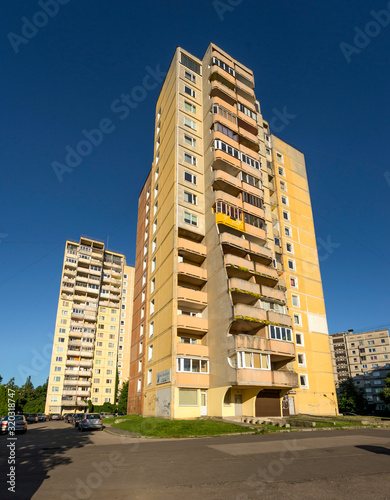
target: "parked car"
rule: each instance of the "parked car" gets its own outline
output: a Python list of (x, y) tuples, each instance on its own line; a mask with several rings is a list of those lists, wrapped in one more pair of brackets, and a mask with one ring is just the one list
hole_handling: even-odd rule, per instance
[(72, 420), (73, 424), (74, 427), (78, 427), (79, 423), (84, 416), (84, 414), (80, 413), (78, 413), (74, 415)]
[(39, 420), (38, 414), (34, 413), (29, 413), (25, 415), (27, 423), (37, 423)]
[[(15, 425), (10, 425), (10, 428), (14, 427), (15, 428), (15, 432), (19, 432), (24, 433), (27, 431), (27, 421), (24, 415), (17, 415), (13, 418), (15, 418)], [(1, 424), (1, 433), (4, 434), (8, 433), (8, 427), (12, 417), (11, 418), (8, 416), (6, 416), (2, 419)]]
[(115, 415), (110, 413), (106, 413), (104, 412), (100, 414), (102, 418), (108, 418), (115, 417)]
[(47, 415), (44, 413), (38, 413), (38, 421), (40, 422), (44, 421), (43, 422), (47, 420)]
[(98, 430), (103, 430), (103, 425), (101, 416), (97, 413), (89, 413), (87, 414), (83, 414), (82, 417), (78, 423), (78, 427), (80, 431), (97, 429)]
[(61, 415), (58, 413), (54, 413), (50, 415), (50, 420), (61, 420)]
[(68, 413), (64, 414), (63, 418), (65, 422), (70, 423), (70, 420), (73, 415), (73, 413)]
[(117, 416), (126, 416), (127, 414), (128, 413), (120, 412), (115, 415)]

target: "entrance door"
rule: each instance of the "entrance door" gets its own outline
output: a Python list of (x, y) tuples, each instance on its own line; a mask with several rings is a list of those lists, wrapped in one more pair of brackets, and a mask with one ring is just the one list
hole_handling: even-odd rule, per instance
[(201, 391), (201, 416), (207, 416), (207, 392), (205, 391)]
[(235, 394), (234, 398), (235, 408), (235, 416), (242, 416), (242, 396), (239, 394)]
[(290, 414), (289, 401), (289, 397), (287, 394), (283, 397), (282, 402), (282, 408), (283, 416), (289, 416)]

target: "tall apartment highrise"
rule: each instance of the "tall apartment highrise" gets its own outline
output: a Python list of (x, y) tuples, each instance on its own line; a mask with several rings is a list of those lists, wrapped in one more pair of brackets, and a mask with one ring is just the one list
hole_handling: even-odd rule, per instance
[(267, 416), (294, 413), (335, 414), (337, 409), (325, 309), (304, 155), (272, 134), (255, 96), (253, 72), (211, 43), (202, 61), (178, 46), (175, 52), (156, 105), (154, 156), (152, 167), (140, 196), (137, 236), (135, 294), (129, 391), (129, 413), (166, 416), (172, 418), (190, 418), (202, 416)]
[(125, 256), (106, 249), (103, 242), (81, 237), (79, 243), (67, 240), (65, 250), (56, 322), (45, 412), (49, 413), (82, 411), (88, 408), (88, 400), (97, 405), (101, 405), (105, 402), (115, 403), (116, 374), (118, 370), (118, 389), (128, 378), (133, 302), (134, 268), (126, 265)]
[(349, 378), (352, 378), (357, 387), (362, 389), (366, 398), (369, 403), (375, 404), (377, 410), (383, 410), (387, 407), (380, 398), (379, 394), (385, 387), (385, 380), (390, 370), (390, 338), (388, 329), (354, 333), (352, 329), (347, 332), (335, 333), (329, 336), (330, 340), (333, 368), (336, 388), (338, 389), (341, 383), (345, 381)]

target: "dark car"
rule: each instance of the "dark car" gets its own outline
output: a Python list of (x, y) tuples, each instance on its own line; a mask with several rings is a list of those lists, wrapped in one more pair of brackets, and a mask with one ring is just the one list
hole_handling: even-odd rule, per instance
[(78, 414), (75, 414), (72, 420), (73, 420), (73, 425), (74, 427), (78, 427), (80, 421), (83, 419), (84, 415), (85, 414), (80, 413), (76, 413)]
[(103, 430), (103, 425), (101, 416), (97, 413), (92, 413), (88, 414), (83, 414), (81, 419), (79, 420), (78, 425), (79, 430), (83, 432), (85, 430)]
[(38, 420), (39, 422), (43, 422), (47, 420), (47, 415), (43, 413), (39, 413), (37, 414), (38, 416)]
[(26, 421), (29, 423), (37, 423), (39, 420), (38, 414), (34, 413), (29, 413), (25, 415)]
[(64, 414), (63, 418), (65, 422), (70, 423), (71, 418), (73, 415), (73, 413), (68, 413)]

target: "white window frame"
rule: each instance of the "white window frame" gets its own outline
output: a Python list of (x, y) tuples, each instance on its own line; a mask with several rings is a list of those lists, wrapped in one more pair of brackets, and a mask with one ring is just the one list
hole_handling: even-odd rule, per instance
[[(308, 375), (306, 374), (299, 374), (299, 384), (301, 389), (309, 389), (309, 384)], [(305, 383), (303, 384), (302, 385), (301, 378), (302, 377), (304, 377)]]

